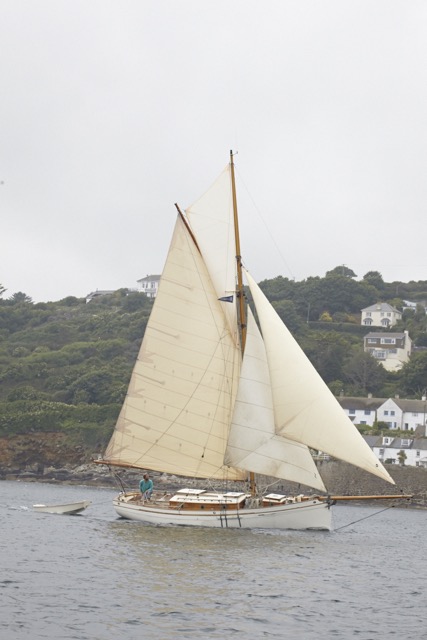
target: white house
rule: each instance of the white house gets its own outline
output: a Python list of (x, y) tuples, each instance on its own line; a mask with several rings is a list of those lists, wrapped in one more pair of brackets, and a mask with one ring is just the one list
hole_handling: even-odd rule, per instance
[(390, 333), (380, 332), (376, 333), (372, 332), (368, 334), (364, 337), (364, 351), (368, 353), (378, 360), (387, 371), (397, 371), (409, 360), (412, 348), (412, 342), (406, 329), (403, 333)]
[(416, 399), (384, 398), (374, 398), (346, 397), (342, 396), (337, 399), (347, 415), (355, 425), (366, 425), (373, 426), (375, 421), (386, 422), (389, 429), (399, 429), (409, 431), (413, 431), (420, 429), (423, 434), (427, 436), (427, 399), (424, 395), (420, 400)]
[(424, 434), (426, 434), (426, 420), (427, 402), (424, 395), (421, 400), (411, 399), (389, 398), (380, 406), (377, 412), (377, 417), (378, 421), (386, 422), (391, 429), (395, 428), (399, 429), (415, 431), (419, 427), (424, 427)]
[(138, 280), (137, 281), (140, 287), (141, 291), (151, 298), (155, 298), (157, 294), (161, 275), (147, 275), (147, 276)]
[(402, 317), (402, 313), (388, 303), (377, 303), (361, 310), (361, 324), (365, 326), (375, 326), (389, 328), (395, 325)]
[(396, 438), (384, 436), (365, 436), (365, 440), (382, 463), (399, 464), (404, 463), (405, 466), (418, 466), (427, 467), (427, 438)]
[(347, 415), (355, 425), (367, 425), (372, 426), (377, 419), (377, 412), (380, 406), (384, 403), (385, 399), (384, 398), (360, 397), (350, 397), (340, 396), (337, 399)]

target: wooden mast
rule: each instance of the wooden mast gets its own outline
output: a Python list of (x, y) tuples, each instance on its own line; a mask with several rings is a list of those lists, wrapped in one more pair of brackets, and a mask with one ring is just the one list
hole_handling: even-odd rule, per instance
[[(236, 295), (239, 306), (239, 317), (242, 355), (245, 348), (247, 328), (245, 303), (243, 281), (239, 231), (237, 201), (233, 155), (233, 151), (230, 149), (230, 159), (231, 181), (232, 190), (233, 212), (235, 235), (236, 263), (237, 278)], [(256, 491), (255, 476), (251, 471), (249, 475), (250, 485), (250, 489), (251, 495), (255, 495)]]

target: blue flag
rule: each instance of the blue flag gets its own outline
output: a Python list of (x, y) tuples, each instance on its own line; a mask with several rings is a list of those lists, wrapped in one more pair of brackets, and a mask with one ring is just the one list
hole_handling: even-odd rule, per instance
[(230, 302), (230, 303), (233, 302), (234, 297), (235, 296), (232, 295), (228, 296), (222, 297), (218, 299), (219, 301)]

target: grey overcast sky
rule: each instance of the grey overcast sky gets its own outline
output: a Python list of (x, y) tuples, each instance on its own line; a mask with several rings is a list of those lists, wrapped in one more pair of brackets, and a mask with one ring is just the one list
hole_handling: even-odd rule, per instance
[(58, 300), (69, 295), (81, 297), (94, 290), (136, 286), (138, 278), (161, 271), (175, 218), (174, 201), (184, 209), (208, 188), (227, 163), (230, 149), (237, 150), (236, 164), (243, 257), (256, 281), (281, 275), (300, 280), (345, 264), (361, 278), (368, 270), (380, 270), (385, 281), (427, 280), (427, 2), (420, 0), (43, 0), (2, 0), (0, 7), (0, 283), (7, 288), (5, 298), (20, 290), (38, 301)]

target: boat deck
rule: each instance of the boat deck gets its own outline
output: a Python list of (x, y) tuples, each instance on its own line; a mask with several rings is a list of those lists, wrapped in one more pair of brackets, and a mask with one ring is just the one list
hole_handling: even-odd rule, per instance
[(165, 493), (161, 495), (154, 493), (150, 500), (143, 500), (139, 492), (123, 494), (119, 500), (131, 504), (150, 506), (150, 508), (165, 508), (182, 511), (183, 510), (200, 510), (213, 511), (236, 510), (247, 508), (272, 507), (293, 504), (309, 499), (308, 497), (303, 495), (293, 496), (288, 496), (280, 494), (269, 494), (261, 498), (253, 498), (248, 494), (244, 492), (224, 492), (222, 493), (204, 490), (190, 489), (181, 489), (174, 493)]

